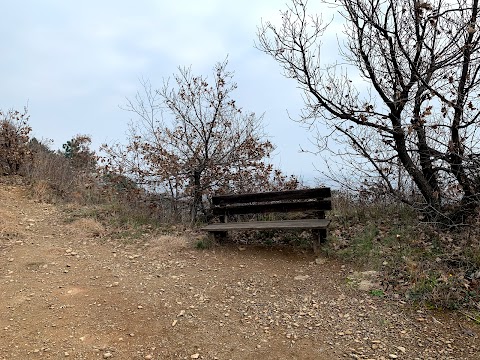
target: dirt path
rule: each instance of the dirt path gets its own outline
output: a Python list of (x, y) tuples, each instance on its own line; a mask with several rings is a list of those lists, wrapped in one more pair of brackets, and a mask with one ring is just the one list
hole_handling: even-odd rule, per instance
[(187, 238), (165, 236), (130, 243), (95, 237), (96, 231), (88, 221), (67, 224), (60, 210), (51, 205), (40, 204), (28, 199), (21, 187), (0, 185), (0, 359), (286, 359), (480, 359), (480, 327), (458, 315), (440, 315), (408, 307), (400, 302), (387, 301), (359, 291), (346, 282), (350, 268), (333, 261), (280, 249), (241, 248), (232, 245), (206, 250), (196, 250)]

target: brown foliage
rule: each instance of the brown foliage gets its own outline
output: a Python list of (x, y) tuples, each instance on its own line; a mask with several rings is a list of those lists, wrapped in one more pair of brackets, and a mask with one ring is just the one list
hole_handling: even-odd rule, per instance
[(129, 143), (126, 148), (119, 145), (103, 147), (109, 157), (105, 160), (108, 170), (131, 176), (142, 184), (167, 193), (175, 201), (186, 200), (190, 203), (193, 220), (200, 213), (205, 213), (205, 201), (214, 193), (246, 192), (261, 189), (267, 190), (272, 183), (273, 177), (277, 186), (296, 187), (298, 182), (294, 178), (288, 179), (265, 162), (274, 147), (264, 136), (261, 130), (261, 118), (252, 113), (247, 113), (238, 107), (231, 95), (237, 86), (233, 81), (233, 74), (226, 69), (227, 61), (216, 65), (213, 70), (213, 78), (210, 82), (206, 77), (193, 75), (190, 68), (180, 68), (178, 74), (174, 76), (172, 85), (167, 79), (161, 89), (155, 91), (147, 81), (142, 81), (143, 93), (138, 93), (135, 99), (128, 102), (126, 110), (133, 112), (137, 118), (130, 126)]
[(21, 112), (14, 110), (9, 110), (6, 112), (0, 111), (0, 173), (4, 175), (10, 175), (17, 174), (22, 166), (29, 158), (29, 153), (28, 144), (31, 128), (28, 124), (29, 117), (26, 107), (23, 112)]

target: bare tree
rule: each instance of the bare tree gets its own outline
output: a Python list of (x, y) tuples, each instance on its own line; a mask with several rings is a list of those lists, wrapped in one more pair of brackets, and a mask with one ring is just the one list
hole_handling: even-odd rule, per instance
[[(471, 214), (480, 207), (480, 164), (479, 111), (478, 107), (480, 60), (478, 23), (478, 0), (443, 1), (439, 0), (340, 0), (329, 4), (335, 6), (345, 22), (344, 41), (339, 40), (339, 48), (343, 63), (323, 64), (321, 41), (330, 28), (316, 15), (309, 15), (305, 0), (293, 0), (287, 10), (282, 12), (282, 24), (277, 26), (267, 21), (259, 27), (257, 47), (274, 58), (283, 69), (286, 76), (295, 80), (305, 95), (305, 107), (300, 120), (308, 124), (324, 123), (350, 145), (350, 149), (368, 163), (368, 167), (356, 168), (365, 175), (375, 176), (382, 186), (405, 202), (412, 204), (412, 200), (399, 190), (397, 168), (401, 168), (421, 194), (429, 214), (447, 215), (447, 206), (456, 205), (456, 221), (463, 221), (464, 216)], [(358, 77), (349, 76), (354, 68)]]
[(274, 176), (288, 186), (296, 183), (296, 179), (286, 179), (264, 161), (273, 150), (273, 146), (263, 135), (261, 124), (262, 117), (242, 111), (231, 97), (237, 86), (232, 80), (234, 75), (226, 69), (227, 61), (216, 64), (213, 70), (213, 77), (210, 83), (206, 77), (192, 75), (191, 68), (180, 68), (178, 74), (174, 76), (173, 81), (166, 80), (162, 88), (155, 91), (147, 80), (141, 82), (143, 88), (133, 100), (129, 100), (126, 109), (136, 114), (136, 119), (131, 123), (128, 148), (119, 146), (105, 147), (109, 156), (109, 166), (133, 176), (144, 183), (162, 187), (169, 192), (174, 201), (185, 198), (190, 200), (193, 220), (200, 213), (205, 212), (205, 198), (216, 192), (250, 191), (254, 186), (266, 188)]

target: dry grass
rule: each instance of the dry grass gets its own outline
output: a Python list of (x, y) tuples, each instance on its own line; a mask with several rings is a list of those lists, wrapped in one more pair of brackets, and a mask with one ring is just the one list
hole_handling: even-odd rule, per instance
[(462, 308), (474, 308), (480, 310), (480, 228), (474, 224), (455, 232), (443, 230), (430, 224), (422, 223), (412, 209), (389, 201), (369, 203), (360, 203), (341, 195), (335, 199), (329, 243), (324, 247), (327, 253), (353, 262), (369, 270), (376, 270), (381, 272), (383, 292), (393, 297), (422, 303), (437, 308), (457, 309)]
[(81, 218), (71, 222), (70, 226), (78, 232), (85, 234), (90, 238), (101, 237), (106, 234), (106, 230), (104, 226), (98, 221), (92, 218)]

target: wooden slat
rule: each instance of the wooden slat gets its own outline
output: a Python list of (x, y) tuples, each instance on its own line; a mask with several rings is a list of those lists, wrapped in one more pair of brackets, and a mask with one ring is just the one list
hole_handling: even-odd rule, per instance
[(303, 200), (310, 199), (331, 198), (331, 192), (330, 188), (315, 188), (313, 189), (305, 189), (299, 190), (281, 191), (258, 193), (254, 193), (234, 195), (214, 196), (212, 200), (213, 205), (222, 205), (242, 203), (267, 202), (271, 201), (294, 200)]
[(255, 230), (278, 229), (288, 230), (289, 229), (326, 229), (330, 221), (326, 219), (309, 219), (305, 220), (295, 220), (273, 221), (265, 221), (243, 222), (221, 223), (211, 224), (202, 228), (202, 230), (213, 232), (235, 230)]
[(217, 216), (220, 215), (232, 215), (241, 214), (262, 213), (281, 212), (308, 211), (312, 210), (321, 211), (331, 210), (331, 200), (321, 200), (319, 201), (288, 202), (274, 203), (232, 206), (218, 206), (213, 208), (213, 215)]

